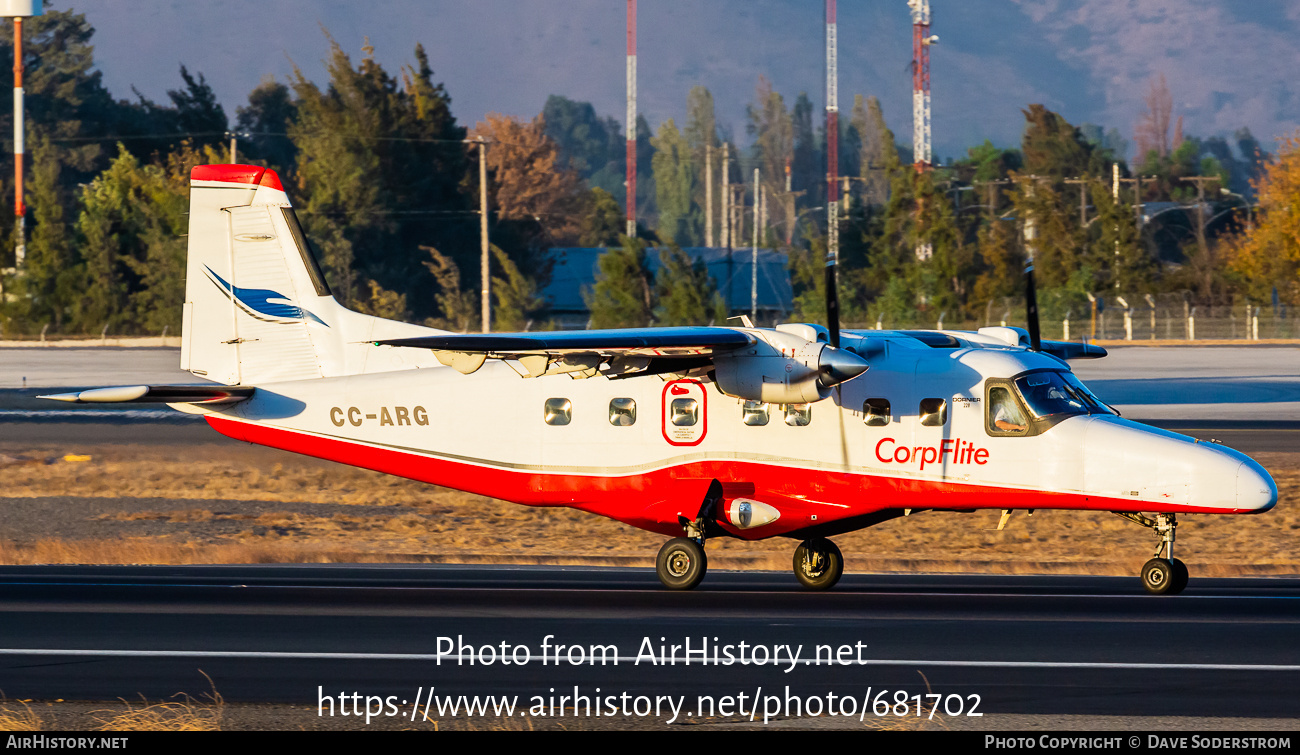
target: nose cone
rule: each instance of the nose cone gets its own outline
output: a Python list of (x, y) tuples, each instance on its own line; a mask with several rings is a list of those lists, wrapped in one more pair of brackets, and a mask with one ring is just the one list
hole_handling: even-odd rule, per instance
[(847, 350), (827, 346), (822, 349), (818, 359), (818, 367), (820, 374), (818, 381), (822, 387), (827, 388), (851, 380), (864, 372), (869, 368), (869, 364), (862, 358)]
[(1248, 460), (1241, 463), (1238, 469), (1236, 484), (1236, 497), (1238, 508), (1260, 512), (1269, 510), (1276, 504), (1278, 495), (1277, 487), (1271, 476), (1263, 467), (1253, 460)]

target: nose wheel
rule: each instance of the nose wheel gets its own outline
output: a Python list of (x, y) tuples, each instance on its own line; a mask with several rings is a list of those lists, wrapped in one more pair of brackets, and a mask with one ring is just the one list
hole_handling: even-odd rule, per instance
[(836, 584), (842, 575), (843, 569), (843, 555), (835, 544), (829, 540), (819, 538), (806, 540), (796, 549), (793, 560), (793, 570), (797, 578), (804, 587), (811, 590), (827, 590)]
[(661, 547), (657, 557), (656, 568), (658, 577), (665, 587), (675, 590), (689, 590), (695, 588), (703, 579), (707, 570), (707, 560), (703, 547), (693, 539), (684, 537), (671, 539)]
[(1182, 592), (1187, 585), (1189, 578), (1189, 573), (1185, 563), (1178, 559), (1153, 558), (1144, 565), (1141, 573), (1141, 577), (1144, 588), (1151, 594), (1177, 594)]
[(1137, 513), (1115, 512), (1120, 516), (1153, 530), (1160, 539), (1154, 557), (1144, 564), (1140, 574), (1143, 586), (1148, 593), (1158, 595), (1175, 595), (1180, 593), (1187, 587), (1189, 579), (1189, 571), (1184, 562), (1172, 556), (1177, 524), (1175, 514), (1157, 514), (1154, 520)]

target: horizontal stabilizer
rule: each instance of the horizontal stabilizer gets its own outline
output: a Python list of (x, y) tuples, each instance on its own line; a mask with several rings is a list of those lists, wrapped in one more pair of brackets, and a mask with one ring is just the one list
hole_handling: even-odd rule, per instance
[(580, 352), (610, 355), (671, 356), (698, 356), (715, 352), (729, 351), (750, 345), (754, 342), (753, 336), (739, 330), (714, 327), (675, 327), (671, 328), (645, 328), (586, 331), (559, 331), (492, 334), (444, 335), (376, 341), (376, 345), (419, 348), (450, 352), (488, 354), (505, 356), (539, 354), (558, 354)]
[(122, 386), (91, 389), (78, 392), (39, 396), (39, 398), (75, 403), (179, 403), (202, 404), (231, 404), (250, 398), (255, 388), (246, 386), (199, 385), (169, 385), (165, 386)]
[(1043, 352), (1065, 360), (1082, 359), (1092, 359), (1105, 357), (1108, 353), (1105, 348), (1097, 345), (1079, 342), (1073, 342), (1041, 341), (1041, 348)]

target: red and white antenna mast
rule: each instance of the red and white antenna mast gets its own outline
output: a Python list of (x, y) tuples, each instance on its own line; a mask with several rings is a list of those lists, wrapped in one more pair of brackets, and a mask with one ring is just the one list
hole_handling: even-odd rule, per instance
[(930, 34), (931, 22), (930, 0), (908, 0), (913, 22), (913, 72), (914, 76), (913, 107), (914, 131), (913, 139), (914, 149), (914, 165), (919, 172), (932, 166), (930, 67), (930, 46), (938, 41), (938, 37)]
[(826, 109), (827, 159), (827, 195), (828, 229), (827, 268), (834, 268), (837, 264), (839, 240), (838, 235), (839, 184), (838, 175), (838, 108), (837, 85), (837, 0), (826, 0)]
[(637, 145), (636, 122), (637, 111), (636, 30), (637, 0), (627, 0), (627, 122), (626, 165), (627, 187), (626, 213), (627, 217), (626, 235), (631, 238), (636, 238), (636, 191)]

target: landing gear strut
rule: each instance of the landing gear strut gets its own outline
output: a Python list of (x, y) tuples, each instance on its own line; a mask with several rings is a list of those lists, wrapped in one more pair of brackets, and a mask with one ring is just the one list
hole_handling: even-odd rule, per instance
[(1189, 571), (1184, 562), (1172, 556), (1177, 524), (1175, 514), (1158, 513), (1154, 520), (1137, 513), (1115, 512), (1120, 516), (1152, 529), (1160, 539), (1154, 555), (1142, 568), (1141, 577), (1143, 585), (1148, 593), (1174, 595), (1181, 593), (1187, 586), (1189, 579)]
[(800, 583), (806, 588), (813, 590), (828, 590), (837, 583), (843, 573), (843, 555), (835, 544), (827, 539), (818, 538), (806, 540), (796, 549), (793, 560), (793, 570)]

